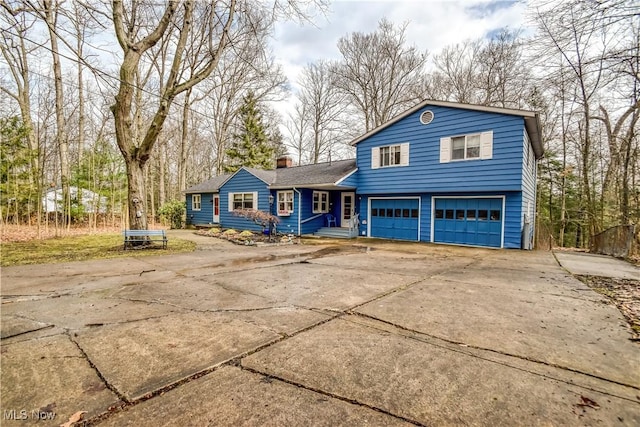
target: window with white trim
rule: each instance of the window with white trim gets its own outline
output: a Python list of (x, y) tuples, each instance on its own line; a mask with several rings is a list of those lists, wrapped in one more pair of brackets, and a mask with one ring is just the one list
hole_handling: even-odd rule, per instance
[(329, 213), (329, 193), (324, 191), (313, 191), (313, 214), (322, 213)]
[(440, 139), (440, 163), (445, 163), (453, 161), (474, 160), (481, 159), (483, 160), (492, 159), (493, 153), (493, 130), (484, 132), (450, 137), (444, 137)]
[(372, 169), (387, 167), (408, 166), (409, 164), (409, 143), (402, 143), (404, 144), (399, 144), (372, 148)]
[(480, 158), (480, 134), (475, 134), (471, 135), (467, 135), (454, 137), (451, 138), (451, 160), (463, 160), (476, 159)]
[(232, 210), (245, 209), (255, 209), (255, 193), (230, 193), (230, 197), (232, 204)]
[(196, 211), (200, 211), (201, 209), (201, 195), (199, 194), (193, 194), (192, 197), (192, 210)]
[(290, 215), (293, 211), (293, 199), (294, 201), (293, 191), (277, 191), (277, 214), (280, 216), (286, 216)]

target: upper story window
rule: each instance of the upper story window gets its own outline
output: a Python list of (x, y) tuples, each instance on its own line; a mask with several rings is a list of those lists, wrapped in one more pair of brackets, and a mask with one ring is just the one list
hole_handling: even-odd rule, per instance
[(237, 210), (242, 209), (257, 209), (257, 192), (247, 192), (245, 193), (229, 193), (229, 211)]
[(493, 130), (485, 132), (441, 138), (440, 143), (440, 163), (445, 163), (453, 161), (458, 161), (480, 159), (484, 160), (492, 158), (493, 144)]
[(372, 169), (375, 169), (384, 167), (407, 166), (409, 165), (409, 143), (402, 143), (404, 144), (399, 144), (372, 148)]
[(278, 191), (277, 196), (277, 214), (280, 216), (286, 216), (290, 215), (293, 211), (293, 199), (294, 201), (293, 191)]
[(480, 158), (480, 134), (460, 136), (451, 138), (451, 160), (477, 159)]
[(200, 211), (201, 209), (201, 195), (199, 194), (193, 194), (192, 197), (192, 210), (196, 211)]
[(324, 191), (313, 191), (313, 214), (320, 213), (325, 213), (329, 212), (329, 193)]

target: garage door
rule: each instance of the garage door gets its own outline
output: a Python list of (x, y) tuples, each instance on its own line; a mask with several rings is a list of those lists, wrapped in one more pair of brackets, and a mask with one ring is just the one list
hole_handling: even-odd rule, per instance
[(435, 199), (434, 214), (434, 242), (493, 247), (501, 247), (502, 237), (502, 199)]
[(418, 240), (419, 206), (419, 199), (373, 199), (371, 202), (370, 229), (372, 237), (406, 240)]

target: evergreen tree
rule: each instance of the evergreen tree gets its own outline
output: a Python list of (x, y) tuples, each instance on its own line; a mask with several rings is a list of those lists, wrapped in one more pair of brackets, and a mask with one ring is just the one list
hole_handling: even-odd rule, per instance
[(263, 123), (257, 100), (253, 92), (248, 92), (243, 99), (243, 104), (240, 110), (240, 133), (235, 135), (233, 145), (226, 152), (227, 161), (224, 167), (226, 172), (234, 172), (243, 166), (270, 169), (274, 168), (274, 150), (266, 131), (266, 127)]

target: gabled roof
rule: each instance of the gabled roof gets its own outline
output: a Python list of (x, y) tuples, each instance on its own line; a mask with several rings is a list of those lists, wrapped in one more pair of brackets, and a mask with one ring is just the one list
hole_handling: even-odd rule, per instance
[(541, 126), (538, 113), (531, 111), (478, 105), (444, 101), (426, 100), (423, 102), (359, 137), (352, 141), (350, 145), (355, 145), (406, 117), (427, 106), (437, 106), (470, 110), (519, 116), (524, 118), (526, 129), (530, 139), (537, 159), (541, 158), (543, 154), (543, 149), (541, 137)]
[(185, 194), (200, 193), (214, 193), (219, 192), (220, 187), (231, 175), (227, 174), (213, 177), (208, 180), (198, 184), (189, 188), (184, 191)]
[(356, 168), (356, 163), (355, 159), (344, 160), (285, 168), (276, 169), (276, 179), (271, 188), (284, 188), (325, 185), (334, 185), (343, 178), (353, 172)]
[(267, 170), (249, 167), (242, 167), (238, 172), (243, 169), (250, 173), (267, 184), (267, 185), (271, 185), (275, 181), (276, 177), (276, 170)]

